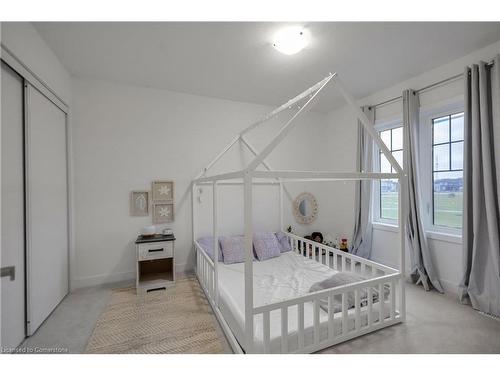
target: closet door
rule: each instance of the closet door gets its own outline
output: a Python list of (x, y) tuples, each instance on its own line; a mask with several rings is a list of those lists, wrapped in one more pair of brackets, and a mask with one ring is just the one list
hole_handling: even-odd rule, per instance
[(23, 79), (2, 61), (1, 66), (1, 196), (2, 200), (1, 211), (1, 267), (2, 271), (1, 284), (1, 304), (0, 347), (7, 348), (16, 348), (23, 340), (25, 336), (25, 269), (24, 194), (24, 164), (23, 149), (24, 145), (23, 118)]
[(26, 147), (27, 193), (27, 238), (28, 282), (27, 295), (28, 335), (33, 334), (68, 292), (68, 214), (66, 128), (66, 114), (32, 86), (28, 84), (27, 91)]

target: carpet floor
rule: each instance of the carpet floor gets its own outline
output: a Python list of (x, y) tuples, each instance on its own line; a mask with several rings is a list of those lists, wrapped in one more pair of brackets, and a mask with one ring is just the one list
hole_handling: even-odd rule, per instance
[(112, 295), (108, 304), (98, 320), (93, 333), (86, 348), (85, 353), (142, 353), (146, 354), (161, 353), (224, 353), (224, 343), (217, 329), (217, 322), (211, 310), (197, 281), (194, 277), (177, 280), (175, 286), (163, 290), (140, 295), (136, 294), (135, 288), (116, 289), (112, 291)]
[[(407, 322), (390, 327), (325, 349), (321, 353), (496, 353), (500, 353), (500, 322), (480, 314), (469, 306), (460, 304), (456, 296), (440, 294), (434, 291), (426, 292), (419, 286), (407, 284)], [(140, 352), (148, 347), (147, 338), (141, 338), (143, 347), (131, 345), (134, 338), (130, 332), (122, 340), (123, 344), (119, 347), (111, 344), (107, 348), (94, 342), (95, 337), (89, 340), (98, 320), (100, 325), (105, 322), (103, 312), (109, 309), (109, 304), (118, 287), (132, 286), (132, 282), (122, 282), (111, 286), (107, 285), (76, 290), (67, 296), (37, 331), (34, 335), (25, 340), (21, 347), (34, 348), (66, 348), (68, 353), (83, 353), (89, 342), (87, 350), (95, 353), (118, 352)], [(215, 325), (219, 341), (223, 343), (225, 353), (232, 352), (196, 281), (193, 280), (182, 288), (197, 296), (189, 306), (179, 307), (196, 313), (199, 305), (212, 319), (213, 324), (208, 327), (211, 331)], [(134, 293), (127, 293), (131, 301), (136, 301)], [(207, 353), (211, 348), (202, 348), (199, 352)], [(181, 287), (179, 277), (174, 288)], [(220, 349), (218, 345), (213, 345), (217, 354)], [(95, 336), (100, 328), (95, 327)]]

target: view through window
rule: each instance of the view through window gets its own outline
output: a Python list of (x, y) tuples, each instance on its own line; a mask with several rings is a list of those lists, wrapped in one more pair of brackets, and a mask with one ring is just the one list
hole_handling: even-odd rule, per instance
[(433, 176), (433, 225), (458, 229), (462, 228), (463, 196), (463, 158), (464, 136), (464, 117), (463, 113), (457, 113), (433, 119), (432, 124), (433, 143), (432, 150), (433, 168), (432, 172)]
[[(398, 183), (397, 179), (386, 179), (380, 181), (379, 197), (380, 203), (379, 205), (380, 209), (379, 215), (381, 219), (392, 220), (398, 220)], [(382, 131), (380, 133), (381, 138), (397, 161), (402, 167), (403, 153), (403, 126), (397, 127)], [(379, 149), (379, 157), (380, 173), (395, 173), (394, 169), (383, 153)]]

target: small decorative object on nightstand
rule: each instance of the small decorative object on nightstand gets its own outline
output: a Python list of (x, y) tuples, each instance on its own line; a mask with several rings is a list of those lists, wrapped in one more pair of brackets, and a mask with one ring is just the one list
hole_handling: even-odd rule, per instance
[(168, 235), (156, 234), (158, 235), (145, 237), (139, 236), (136, 241), (136, 284), (137, 292), (141, 293), (164, 289), (175, 282), (175, 272), (174, 245), (175, 239), (174, 235)]

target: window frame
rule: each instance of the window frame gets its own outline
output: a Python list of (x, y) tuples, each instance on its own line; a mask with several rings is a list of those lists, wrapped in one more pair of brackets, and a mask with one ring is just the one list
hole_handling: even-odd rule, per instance
[[(373, 224), (379, 224), (392, 227), (398, 225), (398, 219), (390, 219), (381, 217), (380, 194), (380, 180), (372, 180), (372, 216), (371, 220)], [(403, 119), (399, 117), (377, 123), (376, 121), (374, 127), (377, 133), (391, 129), (397, 128), (403, 126)], [(380, 150), (376, 143), (373, 140), (373, 171), (380, 171)], [(403, 158), (404, 156), (404, 144), (405, 140), (403, 135)]]
[(433, 175), (434, 171), (433, 164), (433, 156), (434, 152), (433, 143), (433, 120), (437, 118), (444, 117), (464, 112), (464, 105), (463, 98), (446, 104), (432, 107), (427, 109), (421, 108), (420, 114), (419, 145), (419, 160), (420, 164), (419, 169), (420, 178), (421, 206), (421, 215), (425, 230), (431, 236), (435, 235), (438, 237), (448, 236), (453, 237), (455, 243), (462, 235), (462, 229), (436, 225), (434, 223), (434, 196)]

